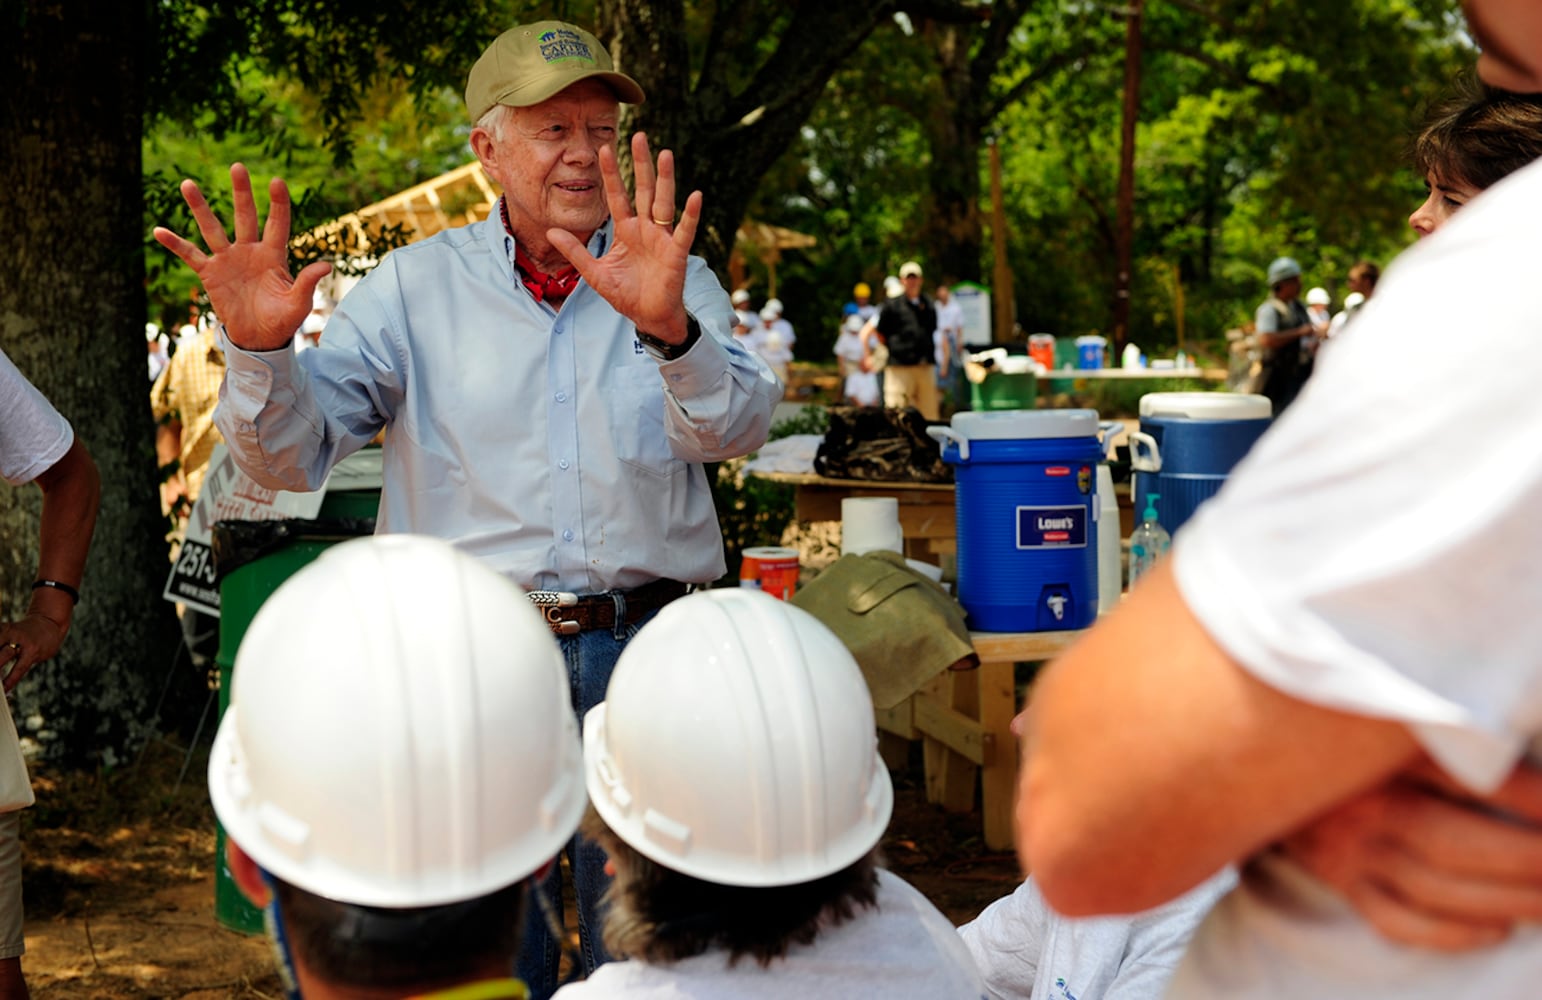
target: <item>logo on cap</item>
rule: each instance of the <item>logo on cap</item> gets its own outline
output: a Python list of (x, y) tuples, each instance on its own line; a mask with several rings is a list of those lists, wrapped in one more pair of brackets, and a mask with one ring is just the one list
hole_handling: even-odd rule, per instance
[(538, 39), (541, 56), (548, 63), (574, 59), (585, 61), (592, 64), (596, 61), (591, 49), (576, 32), (564, 29), (555, 29), (542, 33)]

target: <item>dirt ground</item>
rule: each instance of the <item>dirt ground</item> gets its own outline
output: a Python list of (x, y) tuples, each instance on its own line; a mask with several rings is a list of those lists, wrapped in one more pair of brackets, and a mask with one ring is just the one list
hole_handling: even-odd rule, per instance
[[(60, 774), (34, 767), (38, 804), (26, 814), (23, 825), (27, 952), (22, 965), (36, 1000), (277, 998), (281, 995), (265, 940), (224, 929), (215, 921), (214, 828), (203, 779), (207, 747), (198, 750), (179, 787), (176, 780), (184, 760), (180, 747), (154, 743), (137, 764), (110, 774)], [(888, 864), (923, 891), (956, 922), (968, 920), (987, 904), (1017, 886), (1017, 864), (1012, 856), (986, 852), (979, 812), (951, 815), (925, 802), (918, 752), (907, 769), (895, 772), (896, 808), (884, 849)]]

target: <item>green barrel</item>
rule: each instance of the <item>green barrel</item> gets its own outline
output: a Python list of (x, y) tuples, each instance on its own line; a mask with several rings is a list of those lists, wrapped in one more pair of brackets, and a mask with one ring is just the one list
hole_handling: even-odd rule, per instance
[[(1058, 337), (1055, 346), (1055, 371), (1064, 371), (1067, 365), (1073, 370), (1077, 368), (1079, 363), (1079, 352), (1073, 337)], [(1053, 393), (1068, 393), (1073, 391), (1075, 375), (1074, 371), (1069, 377), (1052, 379), (1049, 383), (1049, 391)]]
[[(220, 635), (216, 660), (219, 676), (218, 715), (222, 718), (227, 708), (236, 653), (249, 626), (261, 605), (281, 584), (337, 542), (371, 532), (381, 496), (377, 489), (335, 491), (325, 495), (317, 519), (303, 526), (284, 543), (220, 575)], [(216, 819), (216, 854), (215, 911), (219, 924), (230, 929), (257, 935), (263, 932), (262, 912), (242, 895), (230, 872), (225, 853), (226, 834)]]
[(977, 411), (990, 410), (1013, 410), (1034, 409), (1036, 404), (1038, 379), (1034, 372), (1014, 373), (991, 371), (981, 383), (970, 383), (972, 409)]

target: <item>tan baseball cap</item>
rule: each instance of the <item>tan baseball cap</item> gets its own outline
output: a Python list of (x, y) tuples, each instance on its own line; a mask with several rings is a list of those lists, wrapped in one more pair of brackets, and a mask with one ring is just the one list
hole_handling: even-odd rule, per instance
[(498, 104), (524, 108), (543, 102), (576, 82), (596, 77), (607, 84), (622, 103), (637, 104), (645, 100), (644, 92), (632, 78), (615, 71), (610, 55), (593, 34), (575, 25), (555, 20), (517, 26), (501, 34), (482, 54), (470, 71), (464, 97), (473, 122)]

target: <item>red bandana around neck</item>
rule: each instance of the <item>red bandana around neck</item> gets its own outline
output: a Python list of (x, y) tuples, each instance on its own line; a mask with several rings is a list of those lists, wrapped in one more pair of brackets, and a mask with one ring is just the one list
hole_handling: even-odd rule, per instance
[(506, 201), (500, 199), (500, 210), (503, 224), (510, 237), (515, 239), (515, 262), (520, 280), (538, 303), (548, 298), (563, 299), (573, 292), (580, 278), (576, 268), (570, 266), (552, 274), (541, 273), (519, 244), (510, 224)]

